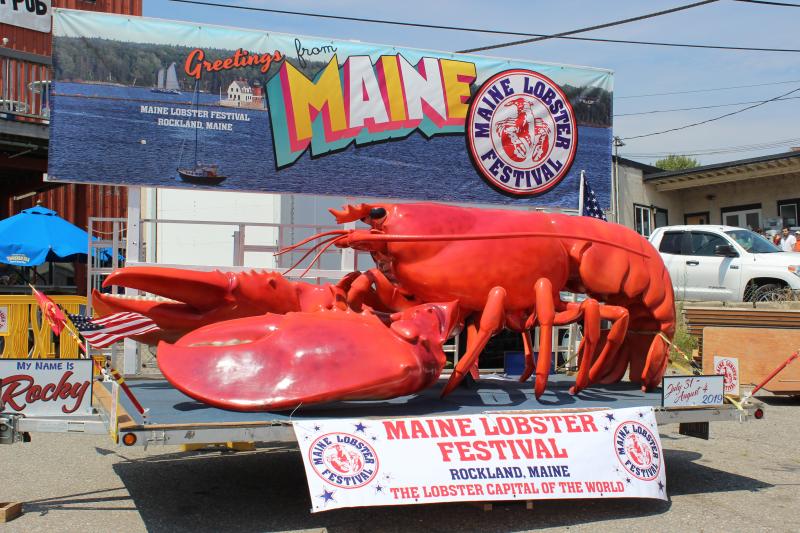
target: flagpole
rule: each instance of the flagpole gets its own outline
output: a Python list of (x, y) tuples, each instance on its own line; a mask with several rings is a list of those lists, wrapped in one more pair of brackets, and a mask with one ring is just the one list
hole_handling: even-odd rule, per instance
[(584, 212), (584, 179), (585, 171), (581, 169), (580, 176), (579, 194), (578, 211), (578, 216), (582, 216)]
[[(146, 418), (146, 411), (140, 403), (124, 380), (123, 376), (115, 369), (109, 365), (108, 374), (118, 383), (138, 412)], [(81, 342), (81, 337), (71, 323), (71, 319), (65, 317), (62, 330), (66, 330), (76, 341), (78, 345), (83, 351), (87, 357), (93, 361), (93, 365), (97, 367), (102, 373), (106, 374), (106, 369), (100, 367), (96, 360), (90, 354), (88, 341)], [(35, 294), (39, 292), (32, 284), (28, 284)], [(55, 306), (60, 308), (57, 303), (52, 302)]]

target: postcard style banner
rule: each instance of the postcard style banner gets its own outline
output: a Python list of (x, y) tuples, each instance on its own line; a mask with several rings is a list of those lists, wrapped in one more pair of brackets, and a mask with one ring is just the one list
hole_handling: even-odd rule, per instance
[(524, 412), (447, 417), (378, 419), (332, 419), (293, 422), (303, 458), (314, 512), (346, 507), (421, 504), (438, 502), (633, 497), (666, 499), (665, 464), (653, 407), (569, 413)]
[(610, 206), (612, 92), (612, 74), (607, 70), (403, 48), (79, 11), (57, 10), (54, 19), (54, 78), (48, 180), (168, 187), (211, 187), (227, 190), (530, 205), (577, 208), (580, 170), (585, 170), (601, 206)]
[(17, 413), (29, 416), (65, 416), (70, 415), (83, 416), (92, 414), (92, 360), (0, 359), (0, 412)]

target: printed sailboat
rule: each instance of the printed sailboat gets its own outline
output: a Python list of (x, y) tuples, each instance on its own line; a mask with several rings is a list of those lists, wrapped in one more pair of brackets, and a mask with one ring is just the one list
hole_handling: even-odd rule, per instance
[[(196, 119), (195, 130), (194, 157), (194, 167), (178, 167), (177, 171), (182, 181), (199, 185), (218, 185), (228, 177), (219, 174), (218, 164), (198, 162), (198, 150), (199, 136), (197, 124), (201, 121)], [(199, 106), (199, 96), (198, 85), (196, 82), (195, 89), (195, 111)]]
[(173, 61), (167, 69), (161, 68), (158, 70), (157, 77), (157, 83), (156, 87), (152, 89), (152, 92), (171, 94), (181, 94), (176, 71), (176, 65)]

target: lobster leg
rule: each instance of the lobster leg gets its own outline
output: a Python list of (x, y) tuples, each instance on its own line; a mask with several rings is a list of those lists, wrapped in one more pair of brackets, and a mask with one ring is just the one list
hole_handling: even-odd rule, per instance
[(589, 383), (596, 383), (608, 369), (614, 367), (619, 354), (620, 347), (626, 336), (629, 320), (629, 314), (627, 309), (623, 307), (605, 305), (600, 308), (600, 314), (601, 318), (613, 321), (601, 353), (593, 364), (589, 373)]
[(534, 388), (537, 400), (544, 392), (546, 387), (551, 365), (552, 353), (552, 336), (555, 317), (555, 299), (552, 284), (548, 278), (540, 278), (535, 284), (535, 311), (540, 327), (539, 354), (535, 372), (536, 376)]
[(522, 337), (524, 349), (525, 363), (525, 368), (522, 375), (520, 377), (520, 382), (524, 382), (528, 380), (533, 373), (535, 368), (534, 366), (533, 353), (533, 341), (531, 335), (530, 328), (528, 327), (522, 331)]
[(580, 364), (575, 384), (570, 390), (570, 394), (575, 394), (586, 387), (589, 383), (589, 372), (592, 365), (593, 359), (600, 337), (600, 327), (601, 315), (599, 302), (593, 298), (588, 298), (581, 303), (584, 315), (584, 335), (581, 343)]
[(501, 287), (495, 287), (490, 292), (480, 317), (477, 334), (467, 336), (472, 342), (468, 342), (467, 350), (454, 369), (452, 374), (441, 395), (443, 397), (450, 393), (462, 380), (476, 362), (478, 357), (488, 341), (494, 333), (503, 327), (505, 312), (504, 304), (507, 292)]

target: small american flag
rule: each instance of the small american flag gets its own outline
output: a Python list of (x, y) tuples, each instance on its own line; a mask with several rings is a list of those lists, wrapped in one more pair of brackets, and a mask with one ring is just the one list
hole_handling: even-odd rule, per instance
[(589, 184), (588, 180), (583, 176), (584, 183), (583, 196), (583, 210), (582, 215), (596, 218), (606, 221), (608, 221), (603, 211), (600, 207), (595, 195)]
[(70, 319), (89, 344), (96, 348), (104, 348), (118, 341), (130, 336), (154, 331), (159, 329), (155, 322), (141, 314), (130, 312), (121, 312), (97, 319), (82, 315), (68, 314)]

